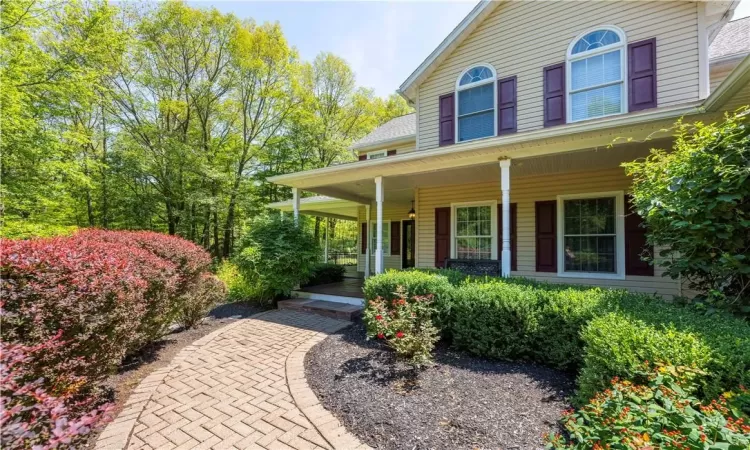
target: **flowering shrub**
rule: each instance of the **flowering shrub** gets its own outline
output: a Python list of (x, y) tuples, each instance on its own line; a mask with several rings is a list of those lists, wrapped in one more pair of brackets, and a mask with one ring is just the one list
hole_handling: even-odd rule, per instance
[(432, 350), (439, 337), (437, 328), (433, 325), (431, 317), (434, 312), (432, 296), (418, 296), (408, 297), (403, 288), (398, 288), (396, 297), (389, 302), (379, 297), (369, 302), (365, 310), (364, 315), (369, 337), (385, 340), (388, 345), (394, 349), (399, 356), (408, 359), (409, 363), (417, 368), (432, 363)]
[(568, 441), (561, 435), (547, 436), (548, 448), (564, 449), (710, 449), (742, 450), (750, 447), (750, 428), (747, 415), (742, 410), (742, 404), (747, 405), (750, 398), (750, 393), (741, 387), (739, 392), (726, 393), (704, 406), (691, 394), (695, 388), (694, 379), (701, 373), (692, 368), (658, 365), (649, 368), (647, 364), (634, 382), (614, 378), (609, 389), (595, 395), (586, 406), (577, 411), (569, 410), (564, 413), (563, 424), (570, 437)]
[(79, 396), (76, 387), (85, 385), (85, 378), (71, 376), (67, 379), (53, 379), (49, 380), (37, 379), (33, 361), (45, 352), (56, 353), (58, 348), (66, 344), (60, 340), (60, 332), (48, 341), (34, 346), (0, 343), (0, 448), (24, 448), (45, 449), (54, 448), (62, 445), (74, 447), (91, 431), (101, 426), (109, 420), (112, 406), (108, 404), (96, 406), (93, 399)]

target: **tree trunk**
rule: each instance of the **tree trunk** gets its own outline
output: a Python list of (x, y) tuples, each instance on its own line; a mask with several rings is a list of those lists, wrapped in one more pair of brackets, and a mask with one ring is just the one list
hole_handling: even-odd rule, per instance
[(102, 209), (101, 213), (102, 213), (101, 219), (102, 227), (106, 229), (109, 227), (108, 206), (107, 177), (107, 161), (108, 157), (107, 152), (107, 133), (105, 111), (103, 101), (101, 107), (102, 133), (102, 149), (101, 172)]

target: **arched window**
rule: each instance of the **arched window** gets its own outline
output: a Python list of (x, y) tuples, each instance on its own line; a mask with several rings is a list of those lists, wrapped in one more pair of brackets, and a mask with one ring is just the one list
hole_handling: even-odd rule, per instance
[(496, 108), (495, 104), (496, 94), (496, 72), (490, 65), (479, 65), (466, 70), (458, 77), (456, 90), (457, 94), (456, 99), (457, 121), (457, 141), (459, 142), (488, 137), (496, 135)]
[(572, 122), (627, 112), (625, 99), (627, 98), (625, 78), (626, 74), (626, 41), (624, 32), (617, 27), (605, 26), (584, 34), (572, 42), (569, 47), (567, 61), (568, 80), (567, 85), (568, 97), (567, 106), (568, 122)]

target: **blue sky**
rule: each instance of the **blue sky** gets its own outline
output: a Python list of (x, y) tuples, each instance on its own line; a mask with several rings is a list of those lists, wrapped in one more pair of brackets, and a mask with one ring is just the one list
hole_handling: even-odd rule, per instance
[[(357, 74), (357, 84), (375, 89), (377, 95), (385, 96), (393, 92), (476, 4), (477, 0), (455, 1), (412, 1), (404, 2), (388, 1), (211, 1), (202, 0), (189, 3), (194, 6), (214, 6), (223, 12), (231, 12), (242, 18), (252, 18), (259, 22), (276, 21), (280, 23), (289, 42), (298, 49), (302, 58), (309, 61), (322, 51), (331, 52), (346, 59)], [(750, 16), (750, 0), (743, 0), (735, 13), (735, 18)]]

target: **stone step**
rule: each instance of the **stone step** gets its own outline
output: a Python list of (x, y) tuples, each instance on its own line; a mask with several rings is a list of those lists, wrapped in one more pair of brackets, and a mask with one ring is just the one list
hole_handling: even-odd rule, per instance
[(353, 321), (360, 317), (362, 313), (362, 307), (344, 303), (312, 299), (291, 299), (287, 300), (282, 300), (278, 302), (278, 310), (286, 309), (310, 313), (332, 318), (344, 320)]

